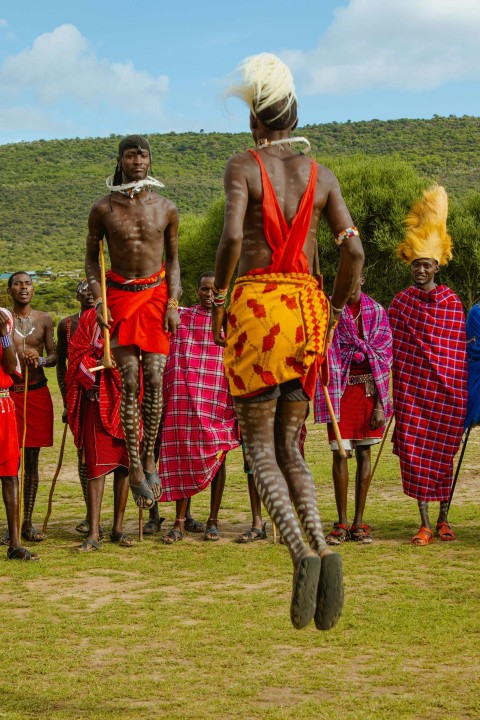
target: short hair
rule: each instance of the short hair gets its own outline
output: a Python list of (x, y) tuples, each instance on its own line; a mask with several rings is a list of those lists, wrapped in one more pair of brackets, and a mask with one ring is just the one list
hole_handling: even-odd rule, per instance
[(215, 272), (213, 271), (208, 271), (201, 273), (198, 278), (197, 285), (197, 291), (201, 284), (201, 280), (205, 277), (215, 278)]
[(12, 273), (8, 279), (8, 288), (11, 288), (13, 284), (13, 280), (16, 276), (21, 275), (26, 275), (31, 278), (30, 274), (28, 272), (24, 271), (17, 271), (13, 273)]
[(297, 100), (292, 75), (287, 65), (274, 55), (269, 53), (263, 53), (246, 58), (237, 69), (242, 73), (243, 82), (229, 88), (226, 94), (236, 96), (243, 100), (250, 107), (251, 113), (265, 125), (274, 130), (294, 129), (298, 121), (297, 114)]
[(144, 136), (138, 135), (130, 135), (123, 138), (120, 142), (118, 148), (118, 158), (113, 180), (113, 185), (121, 185), (123, 181), (120, 158), (122, 157), (124, 151), (128, 149), (147, 150), (150, 155), (150, 159), (152, 159), (152, 155), (150, 143)]

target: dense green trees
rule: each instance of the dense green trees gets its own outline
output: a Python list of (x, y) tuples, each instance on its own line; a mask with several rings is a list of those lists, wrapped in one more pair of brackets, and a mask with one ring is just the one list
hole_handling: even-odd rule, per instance
[[(313, 156), (333, 169), (339, 178), (345, 198), (365, 242), (368, 290), (386, 305), (395, 292), (409, 282), (409, 274), (394, 257), (394, 249), (402, 237), (402, 220), (412, 203), (433, 180), (444, 184), (450, 196), (449, 229), (455, 242), (455, 256), (448, 268), (441, 271), (442, 279), (456, 289), (467, 307), (480, 291), (478, 236), (480, 208), (480, 195), (475, 191), (480, 181), (480, 153), (477, 140), (480, 127), (480, 118), (434, 118), (430, 120), (399, 120), (305, 126), (298, 131), (311, 139)], [(105, 178), (115, 170), (118, 136), (106, 138), (45, 141), (0, 146), (1, 175), (0, 180), (0, 271), (11, 271), (21, 267), (38, 271), (50, 266), (54, 272), (70, 270), (82, 275), (87, 219), (91, 204), (106, 192)], [(153, 173), (165, 183), (165, 194), (174, 200), (180, 211), (180, 249), (185, 303), (193, 302), (197, 277), (201, 271), (212, 268), (223, 219), (222, 178), (226, 162), (233, 153), (252, 146), (249, 134), (193, 133), (150, 135), (153, 154)], [(77, 280), (58, 278), (37, 287), (36, 306), (62, 315), (75, 309), (74, 291)], [(331, 287), (338, 252), (328, 227), (322, 223), (319, 233), (320, 256), (327, 290)]]

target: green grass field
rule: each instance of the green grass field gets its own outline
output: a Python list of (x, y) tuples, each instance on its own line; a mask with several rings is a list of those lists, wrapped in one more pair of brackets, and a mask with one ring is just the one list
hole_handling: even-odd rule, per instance
[[(35, 548), (42, 555), (40, 564), (8, 562), (3, 551), (0, 561), (0, 718), (103, 719), (136, 720), (140, 718), (244, 720), (326, 719), (330, 720), (475, 719), (480, 716), (478, 677), (480, 662), (479, 621), (479, 431), (472, 432), (450, 517), (459, 539), (452, 543), (436, 542), (425, 548), (414, 547), (409, 541), (419, 525), (416, 503), (402, 494), (398, 466), (387, 445), (371, 488), (365, 520), (373, 526), (374, 542), (371, 546), (343, 545), (346, 604), (337, 628), (322, 634), (313, 625), (296, 632), (289, 621), (291, 566), (286, 548), (269, 539), (244, 546), (234, 543), (235, 536), (249, 526), (248, 496), (240, 451), (228, 457), (227, 482), (221, 516), (223, 538), (213, 545), (192, 534), (174, 546), (164, 546), (157, 535), (132, 548), (120, 548), (105, 541), (103, 551), (79, 557), (72, 549), (81, 541), (73, 526), (85, 516), (71, 436), (55, 493), (47, 540)], [(325, 428), (308, 423), (307, 456), (317, 480), (322, 516), (327, 531), (336, 517)], [(41, 486), (34, 516), (35, 525), (41, 529), (63, 429), (54, 373), (50, 373), (57, 411), (55, 448), (41, 450)], [(193, 499), (194, 516), (205, 521), (208, 513), (208, 492)], [(112, 518), (112, 486), (108, 478), (102, 520), (108, 530)], [(126, 517), (126, 531), (137, 533), (138, 508), (129, 500)], [(164, 508), (167, 530), (175, 515), (172, 504)], [(3, 505), (0, 511), (0, 530), (5, 528)]]

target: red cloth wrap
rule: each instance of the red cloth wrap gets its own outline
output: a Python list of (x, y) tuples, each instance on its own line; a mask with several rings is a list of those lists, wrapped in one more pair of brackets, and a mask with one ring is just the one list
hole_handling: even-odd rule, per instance
[(428, 292), (416, 287), (410, 287), (396, 295), (389, 308), (389, 319), (393, 336), (393, 392), (395, 416), (395, 428), (393, 436), (393, 452), (399, 456), (404, 494), (425, 501), (448, 501), (450, 497), (454, 457), (461, 443), (467, 404), (467, 362), (465, 318), (461, 302), (455, 293), (446, 286), (441, 285)]
[[(72, 335), (68, 348), (68, 369), (66, 374), (68, 419), (76, 447), (81, 448), (84, 443), (85, 424), (84, 417), (86, 399), (83, 392), (92, 388), (97, 376), (90, 370), (98, 365), (103, 355), (103, 338), (96, 322), (96, 314), (94, 308), (84, 312), (80, 318), (76, 332)], [(116, 368), (100, 371), (99, 389), (100, 405), (100, 415), (105, 431), (110, 435), (118, 439), (124, 439), (120, 419), (121, 383), (119, 374)]]
[(18, 472), (20, 454), (15, 413), (15, 405), (10, 396), (0, 399), (0, 442), (1, 446), (0, 473), (0, 477), (8, 477), (17, 476)]
[(168, 288), (163, 278), (165, 274), (163, 269), (149, 278), (137, 278), (130, 281), (110, 270), (106, 274), (108, 279), (116, 283), (129, 284), (150, 284), (162, 277), (162, 282), (155, 287), (137, 292), (131, 292), (111, 287), (107, 288), (107, 303), (112, 319), (110, 332), (112, 337), (116, 337), (119, 346), (135, 345), (145, 352), (168, 355), (170, 343), (170, 333), (165, 332), (163, 325), (168, 298)]
[[(32, 448), (49, 447), (53, 446), (53, 421), (54, 421), (52, 400), (48, 387), (46, 386), (33, 390), (27, 390), (26, 423), (27, 429), (25, 443), (26, 448)], [(21, 447), (23, 442), (24, 419), (24, 391), (10, 393), (15, 405), (17, 426), (18, 443)]]
[[(374, 430), (370, 424), (376, 402), (376, 396), (366, 396), (366, 388), (365, 384), (359, 384), (357, 385), (347, 385), (345, 391), (340, 400), (340, 420), (338, 423), (342, 439), (347, 440), (360, 440), (370, 438), (381, 438), (385, 429), (384, 425)], [(332, 424), (328, 423), (327, 428), (329, 441), (336, 440)]]
[(83, 445), (87, 470), (87, 478), (90, 480), (109, 473), (121, 465), (128, 469), (129, 461), (125, 441), (112, 436), (105, 428), (102, 416), (101, 401), (84, 398), (83, 407)]

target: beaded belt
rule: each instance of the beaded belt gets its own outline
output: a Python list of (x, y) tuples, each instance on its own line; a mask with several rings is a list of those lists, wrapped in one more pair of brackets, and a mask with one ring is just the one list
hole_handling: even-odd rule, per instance
[(349, 385), (365, 385), (365, 392), (367, 397), (374, 395), (376, 395), (376, 388), (373, 376), (373, 374), (365, 374), (361, 375), (349, 375), (347, 383)]
[(97, 387), (93, 387), (86, 391), (85, 394), (86, 399), (90, 401), (99, 401), (99, 388)]
[(135, 284), (131, 283), (127, 284), (119, 283), (109, 279), (107, 279), (107, 287), (129, 292), (140, 292), (152, 288), (156, 287), (162, 283), (162, 279), (158, 278), (157, 280), (151, 283), (141, 284)]
[[(48, 382), (47, 378), (43, 378), (43, 379), (36, 383), (29, 384), (27, 387), (28, 391), (36, 390), (46, 386)], [(15, 384), (11, 387), (11, 391), (17, 393), (24, 392), (25, 388), (25, 384)]]
[(0, 398), (7, 398), (10, 396), (9, 389), (0, 389)]

